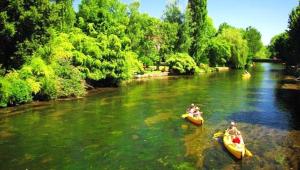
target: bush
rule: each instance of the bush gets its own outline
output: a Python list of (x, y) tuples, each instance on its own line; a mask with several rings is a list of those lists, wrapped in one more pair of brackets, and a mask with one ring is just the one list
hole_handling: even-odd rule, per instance
[(49, 78), (45, 77), (40, 79), (41, 86), (41, 90), (40, 91), (36, 96), (37, 99), (46, 100), (54, 99), (57, 98), (58, 94), (58, 81), (56, 79), (52, 78)]
[(63, 64), (65, 65), (57, 65), (54, 67), (56, 75), (58, 76), (58, 86), (57, 97), (64, 97), (73, 96), (77, 97), (78, 96), (82, 96), (85, 94), (85, 90), (84, 81), (82, 78), (82, 74), (77, 68), (73, 66), (68, 64)]
[(14, 71), (13, 71), (0, 80), (0, 88), (1, 93), (0, 100), (0, 106), (3, 107), (7, 106), (8, 105), (15, 105), (25, 103), (32, 101), (32, 91), (30, 87), (27, 83), (27, 82), (21, 79), (20, 78), (18, 72)]
[(10, 92), (10, 84), (5, 78), (1, 77), (0, 78), (0, 107), (6, 107), (9, 102)]
[(166, 62), (168, 64), (170, 72), (174, 74), (194, 74), (198, 72), (199, 72), (199, 70), (195, 62), (192, 57), (185, 53), (177, 53), (169, 56)]

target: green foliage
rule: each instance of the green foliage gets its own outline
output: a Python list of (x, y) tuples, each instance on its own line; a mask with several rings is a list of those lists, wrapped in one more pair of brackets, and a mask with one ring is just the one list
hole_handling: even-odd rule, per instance
[(126, 61), (125, 66), (124, 79), (128, 79), (133, 77), (134, 74), (140, 73), (144, 73), (144, 70), (143, 65), (137, 58), (137, 54), (133, 52), (124, 52), (123, 55), (125, 55)]
[(259, 58), (264, 59), (268, 58), (272, 55), (271, 54), (267, 47), (263, 46), (262, 47), (255, 55), (255, 58)]
[[(249, 62), (253, 57), (257, 57), (257, 53), (263, 48), (263, 44), (261, 38), (261, 33), (256, 29), (252, 27), (247, 27), (245, 31), (244, 36), (247, 41), (249, 49), (248, 56), (248, 57)], [(260, 54), (262, 54), (261, 52)]]
[(247, 64), (248, 50), (247, 41), (243, 39), (241, 31), (238, 29), (233, 28), (229, 28), (227, 29), (223, 29), (223, 30), (218, 36), (219, 38), (224, 40), (225, 41), (230, 44), (230, 48), (231, 54), (229, 59), (229, 63), (232, 67), (237, 68), (242, 68)]
[(169, 1), (164, 12), (163, 19), (165, 21), (171, 23), (175, 23), (182, 24), (182, 16), (183, 18), (182, 14), (180, 10), (179, 4), (179, 0), (175, 0), (173, 1)]
[(223, 31), (223, 30), (231, 28), (232, 29), (234, 29), (234, 27), (225, 22), (219, 25), (218, 34), (222, 33)]
[(58, 84), (57, 97), (64, 97), (75, 96), (73, 97), (79, 96), (83, 96), (85, 93), (85, 87), (81, 72), (75, 67), (67, 63), (63, 63), (62, 65), (60, 64), (56, 64), (54, 67), (55, 72), (58, 77), (57, 80), (58, 80)]
[(3, 78), (0, 79), (0, 89), (1, 93), (0, 100), (0, 105), (1, 107), (5, 107), (8, 105), (15, 105), (24, 103), (29, 102), (32, 100), (31, 88), (29, 86), (26, 82), (20, 78), (18, 72), (14, 71), (12, 71)]
[(204, 52), (204, 56), (205, 54), (208, 59), (209, 57), (209, 62), (211, 66), (224, 66), (229, 60), (231, 56), (231, 44), (227, 41), (226, 40), (221, 38), (222, 37), (214, 37), (209, 43), (207, 47)]
[(57, 90), (58, 90), (57, 86), (58, 82), (57, 80), (57, 76), (55, 72), (51, 66), (46, 64), (46, 62), (40, 57), (38, 57), (39, 53), (34, 53), (34, 58), (23, 66), (19, 71), (20, 78), (21, 78), (26, 81), (29, 86), (31, 89), (32, 94), (34, 94), (35, 98), (44, 100), (53, 99), (57, 97)]
[(193, 37), (189, 53), (194, 59), (198, 64), (203, 63), (208, 63), (208, 59), (202, 54), (208, 42), (209, 37), (208, 33), (212, 30), (208, 24), (212, 24), (208, 21), (207, 12), (207, 0), (189, 0), (188, 3), (188, 7), (190, 10), (191, 17), (192, 21), (190, 25), (192, 31), (191, 36)]
[(288, 41), (289, 45), (289, 54), (287, 57), (286, 61), (289, 65), (293, 65), (300, 64), (300, 1), (299, 4), (295, 9), (293, 9), (289, 17), (289, 21), (287, 35), (288, 33), (289, 39)]
[(185, 12), (183, 24), (180, 27), (179, 31), (178, 44), (179, 44), (178, 51), (184, 53), (188, 53), (190, 49), (191, 45), (193, 41), (192, 35), (193, 29), (194, 28), (193, 25), (192, 16), (190, 8), (187, 8)]
[(0, 77), (0, 107), (6, 107), (9, 102), (9, 98), (11, 94), (10, 88), (11, 86), (10, 82), (6, 79), (2, 77)]
[(174, 73), (175, 74), (194, 74), (198, 72), (199, 71), (197, 66), (195, 62), (192, 57), (191, 57), (186, 53), (177, 53), (169, 56), (166, 62), (168, 64), (170, 72)]
[[(80, 17), (81, 23), (86, 23), (78, 25), (86, 33), (94, 37), (96, 35), (95, 32), (100, 33), (100, 32), (108, 35), (111, 34), (117, 35), (119, 37), (125, 36), (125, 31), (129, 21), (126, 11), (126, 5), (122, 3), (118, 0), (82, 0), (79, 8), (78, 17)], [(91, 25), (93, 30), (91, 33)]]
[(286, 33), (282, 33), (280, 34), (275, 36), (271, 39), (271, 43), (270, 43), (269, 47), (268, 47), (271, 54), (271, 57), (275, 57), (283, 60), (284, 61), (288, 60), (287, 59), (286, 57), (288, 56), (288, 47), (289, 49), (288, 42), (288, 34)]
[[(119, 0), (82, 0), (77, 15), (72, 7), (73, 0), (41, 0), (37, 1), (23, 0), (2, 0), (0, 4), (0, 70), (0, 106), (13, 105), (28, 102), (33, 98), (40, 100), (54, 99), (58, 97), (79, 96), (84, 95), (86, 82), (92, 85), (111, 85), (130, 78), (135, 74), (144, 72), (144, 66), (153, 68), (154, 65), (159, 66), (161, 62), (167, 61), (172, 72), (178, 74), (193, 74), (199, 71), (196, 63), (201, 66), (202, 70), (208, 71), (212, 69), (206, 63), (210, 62), (212, 66), (230, 64), (234, 67), (244, 67), (247, 54), (247, 42), (241, 38), (241, 31), (225, 24), (221, 26), (217, 35), (211, 18), (207, 17), (207, 0), (189, 0), (185, 14), (181, 13), (178, 0), (173, 1), (168, 4), (161, 20), (139, 12), (139, 2), (135, 1), (127, 6)], [(263, 53), (263, 49), (259, 50), (253, 48), (260, 38), (256, 31), (250, 27), (244, 34), (249, 43), (253, 41), (250, 51), (250, 56)], [(296, 35), (297, 21), (297, 12), (292, 13), (290, 19), (290, 34)], [(291, 44), (298, 42), (295, 38), (290, 40)], [(20, 70), (12, 71), (15, 67)]]
[(56, 27), (59, 17), (55, 10), (56, 3), (53, 3), (48, 0), (31, 1), (27, 0), (2, 0), (0, 4), (0, 38), (1, 42), (0, 51), (0, 64), (3, 64), (4, 67), (8, 69), (14, 68), (18, 68), (26, 61), (27, 57), (30, 57), (37, 48), (41, 45), (46, 43), (49, 39), (48, 29), (51, 27)]
[(159, 44), (157, 48), (159, 49), (160, 55), (163, 61), (165, 59), (164, 57), (168, 55), (177, 51), (178, 50), (177, 46), (178, 48), (178, 24), (176, 23), (162, 22), (159, 29), (160, 29), (159, 36), (160, 34)]

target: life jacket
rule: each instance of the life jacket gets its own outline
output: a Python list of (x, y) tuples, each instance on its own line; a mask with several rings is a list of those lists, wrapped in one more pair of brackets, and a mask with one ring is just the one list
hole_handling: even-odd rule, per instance
[(237, 137), (233, 138), (232, 141), (234, 143), (238, 143), (239, 144), (240, 143), (240, 139)]

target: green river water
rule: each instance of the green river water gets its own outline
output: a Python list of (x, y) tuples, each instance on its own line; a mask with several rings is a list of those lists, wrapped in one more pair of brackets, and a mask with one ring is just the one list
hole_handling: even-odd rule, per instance
[[(252, 77), (248, 80), (241, 80), (242, 71), (232, 71), (220, 73), (213, 73), (190, 77), (167, 77), (133, 82), (125, 86), (118, 88), (107, 89), (84, 98), (74, 100), (44, 102), (15, 107), (16, 115), (0, 119), (0, 169), (107, 169), (111, 170), (126, 169), (130, 170), (141, 169), (291, 169), (300, 169), (300, 92), (278, 89), (282, 66), (274, 64), (257, 64), (251, 71)], [(247, 147), (254, 155), (251, 159), (246, 157), (242, 160), (237, 160), (228, 153), (220, 141), (212, 138), (214, 133), (227, 128), (231, 121), (236, 121), (238, 127), (242, 133)], [(198, 128), (180, 117), (191, 102), (199, 105), (204, 113), (205, 124)], [(1, 109), (0, 113), (8, 110)]]

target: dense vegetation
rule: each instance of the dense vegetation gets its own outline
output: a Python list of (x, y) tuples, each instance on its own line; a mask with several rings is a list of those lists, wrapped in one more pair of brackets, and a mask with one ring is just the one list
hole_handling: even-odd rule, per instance
[(273, 37), (270, 43), (269, 48), (272, 57), (276, 57), (283, 60), (283, 61), (287, 63), (287, 65), (293, 66), (298, 65), (300, 64), (300, 2), (299, 0), (299, 5), (295, 8), (292, 11), (289, 16), (288, 28), (286, 32), (280, 34)]
[[(170, 66), (170, 71), (176, 74), (193, 74), (198, 73), (200, 69), (209, 70), (209, 66), (228, 66), (242, 69), (251, 63), (251, 58), (264, 55), (265, 49), (261, 42), (261, 35), (254, 27), (243, 29), (236, 28), (225, 23), (217, 30), (207, 12), (207, 0), (189, 0), (186, 10), (182, 12), (178, 5), (178, 0), (168, 3), (161, 20), (139, 12), (139, 2), (135, 1), (129, 5), (125, 5), (118, 0), (82, 0), (77, 13), (72, 6), (73, 0), (41, 0), (37, 1), (27, 0), (1, 0), (0, 6), (0, 106), (14, 105), (29, 102), (33, 100), (48, 100), (60, 97), (81, 96), (85, 94), (87, 87), (94, 86), (105, 86), (118, 85), (120, 81), (131, 78), (135, 74), (143, 74), (146, 67), (153, 66), (158, 66), (163, 62)], [(299, 24), (294, 24), (298, 9), (291, 17), (289, 35), (299, 34), (293, 30), (299, 28)], [(293, 42), (299, 42), (299, 38), (289, 40)]]

